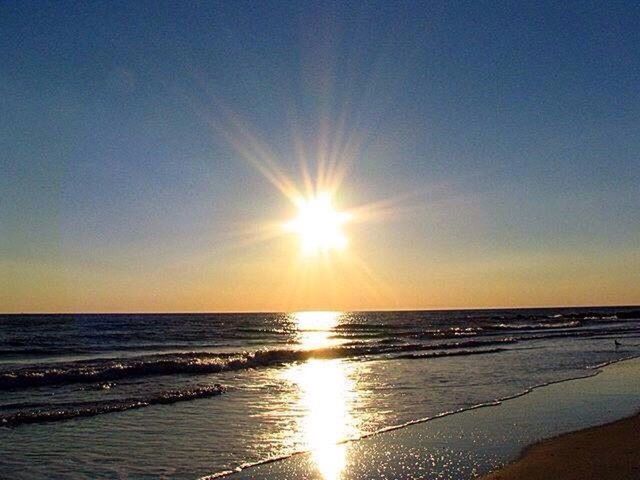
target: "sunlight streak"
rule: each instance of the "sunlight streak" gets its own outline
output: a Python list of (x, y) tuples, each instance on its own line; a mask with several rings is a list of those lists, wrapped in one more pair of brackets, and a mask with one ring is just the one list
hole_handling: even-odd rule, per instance
[(303, 348), (308, 349), (322, 348), (337, 343), (336, 341), (331, 339), (331, 331), (338, 325), (340, 317), (342, 316), (342, 312), (316, 311), (309, 311), (305, 312), (298, 312), (293, 314), (294, 321), (298, 330), (297, 340)]
[[(322, 307), (345, 308), (349, 303), (345, 288), (346, 284), (361, 286), (355, 295), (367, 298), (366, 303), (379, 304), (382, 297), (388, 297), (383, 281), (374, 275), (374, 265), (358, 257), (354, 246), (363, 247), (365, 242), (350, 241), (353, 234), (348, 227), (395, 218), (403, 211), (413, 194), (403, 194), (393, 198), (353, 205), (338, 205), (337, 200), (346, 178), (356, 160), (360, 157), (367, 134), (358, 118), (352, 118), (346, 107), (332, 120), (330, 114), (321, 115), (310, 136), (305, 134), (309, 124), (294, 111), (290, 111), (290, 134), (283, 138), (290, 146), (286, 148), (268, 142), (250, 128), (249, 124), (213, 94), (208, 95), (215, 108), (207, 113), (199, 109), (214, 133), (224, 139), (238, 156), (250, 164), (288, 200), (289, 209), (266, 219), (247, 219), (226, 230), (223, 234), (227, 242), (232, 243), (234, 248), (254, 248), (259, 244), (280, 242), (276, 249), (265, 253), (263, 265), (269, 265), (279, 280), (275, 288), (274, 301), (287, 309)], [(299, 254), (290, 257), (291, 265), (281, 262), (297, 241)], [(297, 177), (290, 169), (291, 165), (299, 171)], [(424, 203), (413, 201), (411, 205), (418, 206)]]
[[(351, 410), (353, 404), (357, 396), (356, 385), (352, 378), (352, 367), (342, 359), (323, 360), (319, 359), (312, 359), (303, 364), (293, 366), (285, 372), (285, 377), (297, 385), (300, 393), (299, 406), (304, 413), (299, 426), (306, 446), (310, 451), (315, 464), (323, 480), (339, 480), (347, 462), (349, 445), (342, 442), (346, 439), (358, 437), (359, 433), (358, 423)], [(321, 334), (328, 338), (342, 314), (338, 312), (300, 312), (293, 315), (301, 334), (300, 341), (302, 345), (308, 346), (317, 342), (316, 334)]]

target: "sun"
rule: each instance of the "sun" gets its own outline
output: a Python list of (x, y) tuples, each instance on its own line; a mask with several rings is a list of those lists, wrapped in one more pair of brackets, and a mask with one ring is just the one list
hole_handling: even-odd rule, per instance
[(337, 211), (333, 206), (331, 196), (324, 191), (308, 198), (300, 198), (295, 201), (298, 211), (297, 216), (284, 225), (286, 230), (298, 235), (303, 253), (307, 255), (325, 253), (331, 250), (344, 250), (349, 242), (343, 231), (343, 226), (352, 218), (349, 213)]

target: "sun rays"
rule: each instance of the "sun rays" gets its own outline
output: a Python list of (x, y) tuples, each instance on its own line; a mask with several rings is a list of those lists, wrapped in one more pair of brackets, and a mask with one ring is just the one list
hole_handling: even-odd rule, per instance
[[(264, 260), (281, 264), (278, 281), (274, 282), (273, 295), (285, 308), (338, 307), (351, 303), (348, 298), (349, 286), (357, 286), (357, 296), (370, 304), (395, 303), (389, 287), (375, 273), (375, 268), (368, 262), (362, 239), (358, 237), (358, 224), (388, 220), (406, 201), (406, 196), (348, 206), (344, 200), (353, 196), (344, 195), (350, 169), (362, 154), (363, 139), (367, 136), (347, 129), (344, 116), (337, 122), (321, 121), (315, 134), (304, 136), (299, 133), (299, 126), (292, 122), (289, 148), (275, 148), (255, 133), (229, 109), (217, 104), (217, 116), (206, 115), (206, 119), (216, 136), (222, 137), (238, 156), (254, 167), (286, 200), (280, 213), (268, 214), (258, 220), (246, 221), (227, 231), (228, 245), (220, 247), (237, 250), (260, 244), (271, 244), (275, 247)], [(285, 245), (292, 245), (287, 259), (285, 249)]]

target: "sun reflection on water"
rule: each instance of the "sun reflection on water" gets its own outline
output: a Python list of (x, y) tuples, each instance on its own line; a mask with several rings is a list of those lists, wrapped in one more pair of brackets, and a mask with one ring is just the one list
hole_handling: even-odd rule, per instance
[(333, 329), (339, 322), (340, 317), (344, 314), (340, 312), (330, 311), (308, 311), (304, 312), (299, 312), (292, 314), (298, 330), (302, 332), (311, 331), (327, 331)]
[(339, 343), (334, 339), (332, 339), (333, 329), (340, 323), (340, 318), (343, 314), (341, 312), (321, 311), (315, 312), (310, 311), (306, 312), (298, 312), (292, 315), (297, 331), (296, 341), (305, 349), (311, 349), (327, 347)]
[[(346, 465), (349, 445), (338, 442), (357, 436), (359, 432), (358, 423), (351, 410), (357, 396), (353, 365), (341, 359), (311, 359), (306, 362), (292, 367), (286, 371), (286, 378), (297, 385), (299, 393), (298, 407), (302, 415), (299, 422), (299, 430), (306, 448), (309, 449), (319, 472), (324, 480), (339, 480)], [(299, 341), (303, 346), (316, 348), (330, 344), (331, 329), (338, 324), (341, 312), (305, 312), (294, 315), (300, 334)]]

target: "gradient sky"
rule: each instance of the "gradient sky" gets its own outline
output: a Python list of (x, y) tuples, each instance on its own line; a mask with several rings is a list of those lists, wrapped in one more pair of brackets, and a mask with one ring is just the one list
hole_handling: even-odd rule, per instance
[[(96, 2), (19, 2), (0, 4), (0, 311), (209, 311), (430, 308), (640, 303), (640, 4), (636, 2)], [(351, 246), (344, 255), (302, 265), (293, 237), (254, 241), (261, 224), (291, 217), (294, 208), (243, 153), (248, 136), (267, 150), (293, 182), (301, 182), (297, 144), (313, 163), (329, 150), (350, 167), (334, 201), (343, 209), (394, 198), (393, 207), (379, 218), (347, 226)]]

